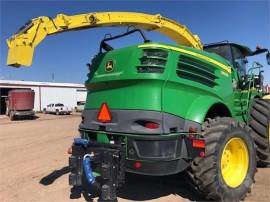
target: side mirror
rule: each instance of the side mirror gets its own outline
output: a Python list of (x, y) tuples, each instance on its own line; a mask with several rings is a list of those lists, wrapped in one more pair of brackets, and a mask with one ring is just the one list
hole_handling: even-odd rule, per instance
[(266, 55), (267, 64), (270, 65), (270, 53), (269, 51)]

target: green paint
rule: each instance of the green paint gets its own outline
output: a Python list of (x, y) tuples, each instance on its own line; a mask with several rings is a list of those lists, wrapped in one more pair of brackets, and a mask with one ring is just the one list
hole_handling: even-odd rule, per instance
[[(143, 52), (144, 48), (139, 48), (137, 45), (119, 49), (98, 55), (93, 59), (91, 73), (88, 74), (88, 79), (85, 84), (89, 91), (87, 97), (85, 109), (99, 109), (102, 103), (106, 102), (110, 109), (136, 109), (160, 111), (169, 113), (191, 120), (201, 123), (204, 121), (206, 115), (210, 108), (216, 104), (221, 104), (226, 107), (233, 117), (239, 121), (243, 121), (247, 120), (249, 104), (254, 96), (262, 96), (256, 91), (242, 91), (239, 89), (234, 89), (232, 81), (239, 82), (238, 73), (232, 68), (231, 75), (218, 66), (213, 64), (208, 60), (201, 59), (191, 55), (164, 48), (157, 48), (168, 52), (167, 58), (165, 58), (164, 73), (138, 73), (138, 66), (150, 66), (140, 63), (143, 59)], [(229, 62), (218, 55), (184, 46), (180, 46), (180, 48), (205, 56), (225, 65), (228, 66)], [(186, 74), (189, 70), (190, 66), (185, 66), (182, 58), (186, 58), (194, 62), (193, 67), (201, 67), (201, 70), (198, 69), (187, 77), (183, 77), (183, 73)], [(113, 70), (108, 73), (105, 69), (106, 63), (113, 60)], [(98, 135), (98, 141), (107, 141), (104, 135)], [(209, 81), (209, 85), (205, 85), (204, 81)], [(203, 77), (196, 80), (199, 74)], [(152, 68), (160, 66), (160, 65), (152, 65)], [(158, 59), (159, 56), (150, 58)], [(178, 76), (177, 72), (182, 76)]]
[(102, 133), (97, 133), (97, 141), (101, 143), (109, 143), (109, 140), (106, 134)]
[(101, 174), (97, 172), (95, 172), (93, 170), (93, 175), (96, 177), (101, 176)]

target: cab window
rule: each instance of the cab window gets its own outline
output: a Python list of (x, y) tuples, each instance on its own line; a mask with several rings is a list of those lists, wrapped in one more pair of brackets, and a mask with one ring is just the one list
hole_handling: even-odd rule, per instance
[(233, 56), (234, 60), (234, 65), (238, 72), (240, 76), (245, 76), (246, 74), (246, 66), (247, 60), (246, 58), (238, 48), (234, 47), (232, 47)]
[(231, 48), (230, 45), (222, 45), (218, 46), (208, 46), (203, 49), (206, 51), (212, 53), (214, 53), (226, 59), (233, 65), (233, 60), (231, 52)]

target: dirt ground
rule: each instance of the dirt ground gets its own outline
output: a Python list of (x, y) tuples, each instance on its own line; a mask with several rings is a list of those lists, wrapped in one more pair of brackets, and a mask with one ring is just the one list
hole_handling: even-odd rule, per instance
[[(71, 192), (71, 188), (68, 184), (68, 176), (69, 170), (67, 166), (68, 162), (68, 158), (67, 149), (70, 145), (73, 139), (78, 133), (77, 129), (80, 121), (80, 115), (62, 116), (48, 115), (38, 114), (36, 120), (20, 120), (12, 122), (8, 120), (5, 116), (0, 116), (0, 201), (4, 202), (21, 201), (19, 202), (41, 201), (45, 202), (78, 201), (85, 201), (84, 197), (75, 192)], [(134, 201), (147, 201), (170, 202), (195, 201), (201, 201), (200, 197), (190, 189), (181, 175), (163, 178), (129, 175), (128, 174), (126, 186), (119, 192), (119, 202)], [(270, 201), (270, 168), (258, 169), (256, 177), (256, 182), (251, 192), (248, 196), (245, 201)]]

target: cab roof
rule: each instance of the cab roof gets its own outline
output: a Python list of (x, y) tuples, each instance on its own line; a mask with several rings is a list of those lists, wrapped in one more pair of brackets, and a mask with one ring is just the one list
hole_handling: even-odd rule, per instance
[(253, 55), (253, 51), (249, 48), (245, 46), (240, 44), (232, 43), (225, 41), (223, 42), (213, 43), (204, 45), (204, 48), (214, 47), (221, 46), (229, 45), (235, 47), (240, 50), (243, 55), (245, 56), (249, 56)]

